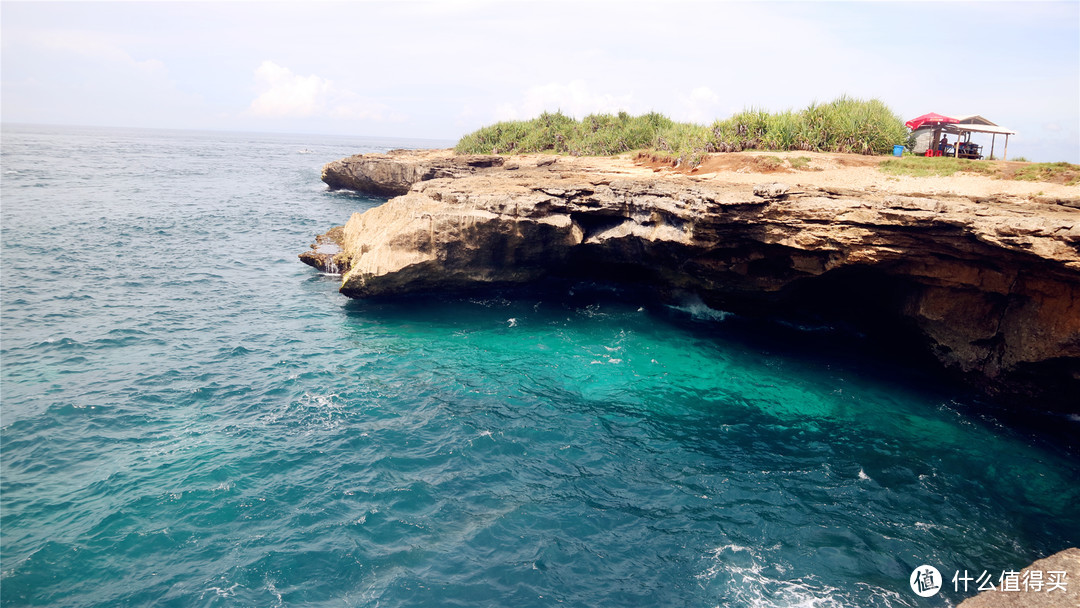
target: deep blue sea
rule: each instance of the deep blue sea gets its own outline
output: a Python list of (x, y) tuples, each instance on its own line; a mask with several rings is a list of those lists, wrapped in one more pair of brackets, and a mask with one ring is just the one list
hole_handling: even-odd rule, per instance
[(313, 236), (382, 200), (329, 190), (319, 181), (322, 164), (351, 154), (433, 144), (343, 137), (14, 126), (2, 130), (2, 409), (0, 413), (0, 602), (4, 606), (365, 606), (385, 608), (423, 606), (736, 606), (875, 607), (952, 605), (975, 591), (918, 598), (907, 581), (916, 566), (934, 564), (948, 580), (956, 570), (999, 572), (1080, 543), (1080, 458), (1061, 440), (1080, 429), (1077, 419), (1053, 418), (1057, 439), (1021, 422), (996, 418), (964, 392), (884, 357), (836, 327), (748, 321), (694, 304), (662, 307), (639, 291), (596, 283), (459, 297), (433, 295), (395, 302), (354, 302), (337, 293), (338, 277), (321, 275), (297, 260)]

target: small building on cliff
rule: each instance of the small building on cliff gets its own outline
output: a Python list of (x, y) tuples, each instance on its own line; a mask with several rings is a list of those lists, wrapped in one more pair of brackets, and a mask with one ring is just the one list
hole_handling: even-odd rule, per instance
[[(951, 144), (955, 145), (959, 141), (969, 144), (963, 151), (973, 150), (967, 157), (973, 158), (990, 158), (994, 156), (997, 144), (996, 139), (997, 135), (1004, 135), (1002, 158), (1007, 160), (1008, 137), (1017, 133), (1001, 126), (979, 115), (967, 115), (954, 118), (958, 122), (945, 124), (928, 124), (913, 130), (914, 142), (912, 152), (916, 154), (925, 154), (928, 149), (936, 146), (942, 136), (948, 136)], [(972, 141), (972, 134), (981, 134), (980, 140), (985, 140), (986, 136), (990, 136), (989, 147), (985, 141), (981, 144)]]

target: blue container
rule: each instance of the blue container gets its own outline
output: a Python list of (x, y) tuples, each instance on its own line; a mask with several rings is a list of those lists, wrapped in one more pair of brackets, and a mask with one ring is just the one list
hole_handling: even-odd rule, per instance
[(897, 157), (901, 157), (903, 153), (905, 146), (901, 145), (894, 145), (893, 151), (893, 155)]

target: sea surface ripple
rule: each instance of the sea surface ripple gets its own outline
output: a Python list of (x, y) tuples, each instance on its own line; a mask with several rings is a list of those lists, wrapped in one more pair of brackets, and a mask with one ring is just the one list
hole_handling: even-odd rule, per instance
[[(2, 143), (2, 350), (0, 600), (3, 606), (921, 606), (907, 584), (912, 569), (927, 562), (943, 572), (1015, 568), (1080, 541), (1080, 460), (1051, 436), (983, 414), (979, 402), (924, 375), (850, 347), (830, 348), (841, 329), (752, 324), (694, 304), (665, 308), (633, 289), (585, 284), (455, 298), (433, 296), (392, 303), (350, 301), (336, 292), (338, 278), (317, 274), (295, 258), (316, 234), (383, 200), (327, 190), (318, 178), (321, 164), (350, 154), (433, 143), (336, 137), (18, 126), (4, 125)], [(1079, 423), (1063, 418), (1052, 423), (1074, 434)], [(965, 597), (948, 583), (945, 605)]]

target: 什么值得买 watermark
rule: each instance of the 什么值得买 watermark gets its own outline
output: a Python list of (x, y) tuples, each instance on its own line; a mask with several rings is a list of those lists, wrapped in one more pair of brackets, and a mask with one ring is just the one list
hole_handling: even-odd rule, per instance
[[(976, 591), (993, 591), (1023, 593), (1049, 593), (1057, 591), (1066, 592), (1068, 584), (1068, 571), (1052, 570), (1045, 571), (1032, 569), (1022, 571), (1002, 570), (996, 580), (988, 570), (984, 570), (977, 576), (972, 576), (967, 569), (957, 569), (951, 580), (954, 592), (968, 592), (973, 586)], [(935, 567), (923, 564), (913, 571), (908, 581), (913, 592), (921, 597), (931, 597), (939, 593), (944, 582), (940, 573)]]
[(955, 591), (961, 591), (960, 587), (962, 582), (963, 591), (968, 591), (970, 582), (978, 584), (977, 591), (1023, 592), (1051, 592), (1059, 590), (1063, 592), (1067, 591), (1067, 571), (1046, 571), (1029, 569), (1022, 572), (1011, 570), (1003, 570), (997, 578), (998, 586), (994, 585), (992, 574), (985, 570), (977, 577), (970, 576), (966, 568), (961, 576), (961, 571), (957, 570), (952, 579)]

